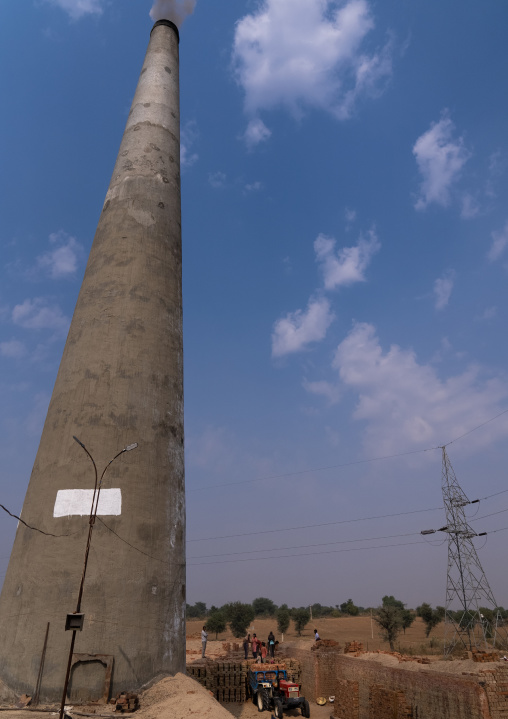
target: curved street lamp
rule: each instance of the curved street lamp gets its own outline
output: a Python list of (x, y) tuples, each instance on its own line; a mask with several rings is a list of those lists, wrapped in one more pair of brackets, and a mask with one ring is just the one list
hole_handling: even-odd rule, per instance
[(75, 613), (67, 615), (66, 629), (72, 629), (72, 636), (68, 662), (64, 685), (60, 710), (59, 719), (63, 719), (66, 698), (76, 634), (77, 631), (82, 629), (84, 616), (81, 612), (81, 604), (92, 536), (98, 509), (100, 494), (104, 477), (108, 469), (115, 460), (121, 455), (138, 447), (138, 443), (134, 443), (125, 447), (112, 458), (106, 465), (101, 475), (99, 481), (97, 467), (94, 459), (89, 451), (84, 444), (75, 436), (72, 437), (82, 448), (86, 453), (93, 465), (95, 474), (95, 481), (90, 513), (89, 520), (89, 527), (83, 568)]

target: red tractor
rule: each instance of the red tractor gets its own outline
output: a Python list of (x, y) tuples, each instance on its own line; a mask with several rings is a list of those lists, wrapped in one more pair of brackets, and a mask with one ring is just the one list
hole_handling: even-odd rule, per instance
[(302, 716), (306, 718), (310, 718), (310, 710), (309, 703), (304, 697), (300, 696), (300, 686), (293, 682), (289, 681), (285, 670), (276, 668), (263, 671), (251, 667), (249, 675), (249, 684), (253, 701), (258, 706), (258, 711), (273, 710), (276, 719), (281, 719), (284, 711), (300, 707)]

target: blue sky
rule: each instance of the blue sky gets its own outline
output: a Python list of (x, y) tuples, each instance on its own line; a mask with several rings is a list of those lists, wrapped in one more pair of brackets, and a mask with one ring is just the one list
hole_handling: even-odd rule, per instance
[[(350, 597), (363, 606), (377, 605), (384, 594), (394, 594), (412, 607), (423, 601), (444, 604), (447, 544), (419, 536), (420, 530), (444, 525), (442, 505), (440, 450), (432, 450), (499, 416), (447, 448), (459, 480), (471, 500), (506, 490), (508, 382), (507, 370), (508, 172), (506, 5), (495, 0), (429, 3), (422, 0), (221, 0), (180, 3), (166, 2), (187, 16), (181, 29), (182, 194), (184, 271), (186, 470), (188, 494), (188, 601), (214, 604), (269, 595), (275, 602), (338, 604)], [(0, 6), (3, 111), (1, 117), (0, 420), (1, 504), (20, 512), (77, 294), (152, 27), (151, 0), (10, 0)], [(478, 541), (479, 555), (499, 604), (508, 606), (508, 579), (504, 571), (508, 521), (508, 493), (483, 500), (471, 526), (490, 534)], [(0, 518), (0, 576), (4, 575), (16, 522)]]

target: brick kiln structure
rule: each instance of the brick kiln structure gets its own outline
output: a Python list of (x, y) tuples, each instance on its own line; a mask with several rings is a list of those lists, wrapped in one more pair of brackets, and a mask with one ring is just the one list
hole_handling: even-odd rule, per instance
[(388, 667), (372, 660), (355, 658), (336, 647), (324, 647), (316, 652), (288, 647), (288, 654), (300, 662), (303, 693), (311, 701), (320, 696), (335, 696), (332, 715), (336, 719), (508, 719), (508, 664), (496, 663), (485, 664), (478, 671), (459, 674), (440, 672), (423, 668), (417, 671), (407, 669), (407, 664), (401, 663), (400, 667)]

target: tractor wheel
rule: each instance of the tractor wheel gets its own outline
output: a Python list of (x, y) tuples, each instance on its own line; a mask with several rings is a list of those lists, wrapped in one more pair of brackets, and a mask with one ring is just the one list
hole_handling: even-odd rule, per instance
[(262, 691), (262, 698), (264, 710), (268, 711), (270, 708), (271, 701), (270, 692), (268, 689), (264, 688)]
[(276, 719), (282, 719), (283, 715), (283, 708), (282, 701), (278, 698), (277, 697), (274, 701), (274, 715)]
[(265, 710), (265, 708), (263, 700), (263, 689), (261, 689), (256, 693), (255, 698), (255, 704), (256, 702), (258, 708), (258, 712), (261, 712)]
[(308, 700), (304, 699), (304, 701), (301, 706), (301, 715), (307, 719), (311, 718), (310, 717), (310, 708)]

